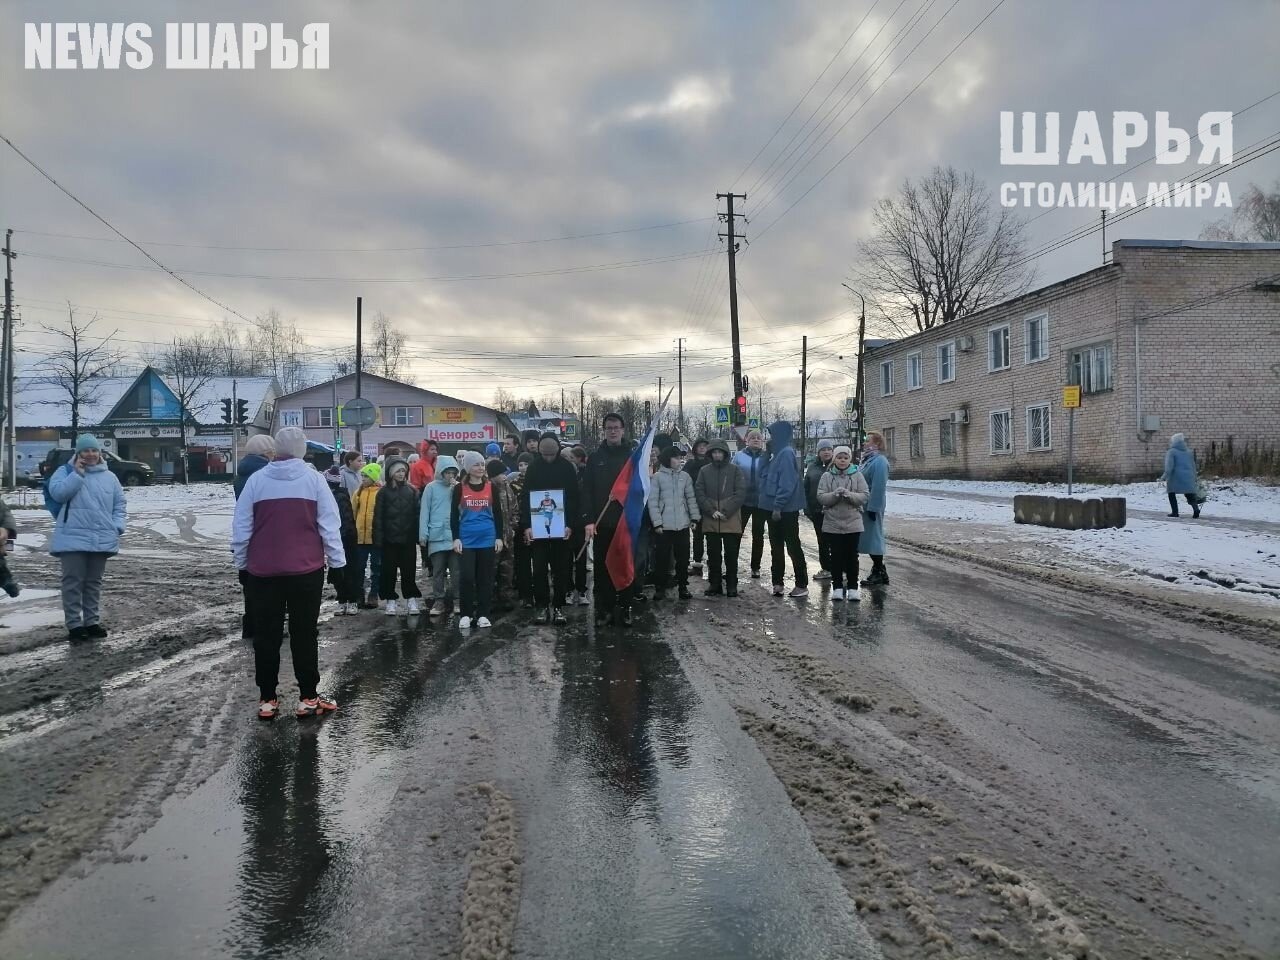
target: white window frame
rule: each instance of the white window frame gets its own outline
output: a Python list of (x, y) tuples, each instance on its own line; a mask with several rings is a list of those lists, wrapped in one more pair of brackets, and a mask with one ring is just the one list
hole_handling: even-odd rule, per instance
[(398, 427), (414, 425), (413, 421), (412, 408), (408, 406), (394, 406), (392, 409), (393, 416), (392, 417), (393, 423), (390, 425)]
[[(1042, 362), (1049, 359), (1049, 316), (1046, 311), (1026, 317), (1024, 321), (1024, 363), (1029, 364)], [(1031, 335), (1032, 323), (1039, 321), (1043, 326), (1043, 334), (1042, 341), (1043, 351), (1041, 355), (1037, 357), (1031, 357), (1031, 349), (1033, 342)]]
[[(957, 348), (955, 339), (937, 345), (937, 380), (938, 384), (954, 382), (956, 377)], [(950, 376), (943, 377), (943, 356), (945, 350), (949, 358), (949, 366)]]
[[(913, 391), (923, 389), (924, 385), (923, 380), (923, 356), (922, 351), (918, 350), (907, 354), (906, 358), (907, 364), (907, 391)], [(913, 368), (916, 373), (916, 381), (913, 386), (912, 377)]]
[[(1052, 404), (1044, 402), (1026, 406), (1025, 414), (1026, 440), (1026, 451), (1031, 452), (1044, 452), (1052, 450), (1052, 436), (1053, 432), (1052, 413)], [(1044, 412), (1044, 418), (1046, 444), (1038, 447), (1033, 444), (1032, 421), (1032, 411), (1040, 411)]]
[[(953, 456), (957, 455), (957, 434), (956, 425), (952, 419), (950, 417), (939, 420), (939, 456)], [(951, 448), (949, 451), (943, 448), (943, 442), (944, 436), (949, 436), (951, 443)]]
[[(891, 359), (880, 363), (880, 397), (894, 396), (894, 365), (895, 361)], [(887, 382), (888, 388), (886, 391), (886, 368), (888, 372), (888, 377)]]
[(896, 429), (893, 427), (882, 428), (881, 434), (884, 441), (884, 452), (887, 458), (891, 461), (897, 458), (895, 449), (896, 443)]
[[(908, 433), (909, 459), (924, 459), (925, 455), (924, 436), (924, 422), (918, 422), (908, 425)], [(918, 433), (919, 441), (918, 448), (913, 442), (913, 435), (916, 431), (918, 427)]]
[[(988, 373), (993, 373), (1009, 369), (1011, 364), (1010, 335), (1010, 326), (1007, 322), (991, 326), (987, 330)], [(995, 366), (992, 345), (992, 334), (1000, 330), (1004, 330), (1004, 358), (1005, 362), (1003, 366)]]
[[(1069, 384), (1081, 386), (1082, 394), (1095, 394), (1107, 392), (1114, 389), (1114, 363), (1115, 349), (1113, 341), (1107, 340), (1087, 344), (1072, 348), (1067, 351), (1068, 366), (1067, 379)], [(1099, 388), (1094, 386), (1094, 355), (1104, 348), (1107, 352), (1107, 386)], [(1081, 354), (1088, 354), (1087, 372), (1084, 364), (1081, 365), (1081, 377), (1075, 378), (1075, 357)]]
[[(1012, 428), (1012, 408), (1004, 408), (989, 411), (988, 421), (989, 443), (989, 451), (991, 455), (1012, 455), (1014, 451)], [(1005, 432), (1005, 437), (1008, 445), (1006, 449), (996, 449), (994, 444), (995, 434), (993, 427), (994, 419), (998, 416), (1003, 416), (1006, 420), (1007, 426)]]

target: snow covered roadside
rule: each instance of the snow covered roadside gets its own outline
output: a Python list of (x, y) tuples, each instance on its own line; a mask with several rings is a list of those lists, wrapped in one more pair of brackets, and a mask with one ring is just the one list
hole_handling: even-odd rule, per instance
[[(1124, 529), (1069, 531), (1013, 523), (1011, 497), (1008, 504), (964, 499), (903, 489), (921, 481), (905, 481), (890, 485), (888, 511), (890, 540), (897, 521), (901, 521), (900, 533), (907, 538), (1040, 566), (1053, 566), (1162, 586), (1192, 594), (1229, 593), (1264, 607), (1268, 612), (1280, 613), (1280, 537), (1238, 528), (1197, 524), (1186, 517), (1179, 522), (1131, 517)], [(953, 489), (939, 483), (940, 491)]]
[[(1234, 519), (1280, 522), (1280, 485), (1272, 486), (1249, 480), (1225, 479), (1207, 481), (1210, 498), (1204, 509), (1206, 516)], [(951, 493), (964, 493), (1011, 499), (1018, 494), (1067, 496), (1066, 484), (1042, 484), (1008, 481), (902, 479), (890, 482), (890, 489), (916, 492), (936, 490)], [(1072, 496), (1085, 497), (1126, 497), (1129, 511), (1140, 510), (1167, 512), (1168, 505), (1164, 482), (1160, 481), (1126, 484), (1075, 484)]]

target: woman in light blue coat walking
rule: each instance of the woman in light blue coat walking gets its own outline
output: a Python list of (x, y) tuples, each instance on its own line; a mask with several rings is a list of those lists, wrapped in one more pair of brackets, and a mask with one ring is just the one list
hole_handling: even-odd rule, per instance
[(1176, 497), (1181, 493), (1193, 510), (1193, 519), (1200, 516), (1200, 505), (1196, 495), (1196, 467), (1193, 453), (1188, 449), (1183, 433), (1177, 433), (1171, 436), (1169, 449), (1166, 454), (1163, 477), (1165, 481), (1170, 508), (1169, 516), (1175, 518), (1180, 515)]
[(68, 469), (59, 469), (47, 480), (49, 496), (60, 505), (55, 521), (50, 552), (60, 560), (62, 569), (61, 588), (65, 621), (70, 641), (104, 638), (108, 633), (99, 621), (99, 603), (102, 581), (108, 558), (119, 551), (119, 538), (125, 531), (127, 513), (124, 494), (119, 482), (102, 459), (99, 441), (89, 433), (77, 438), (74, 457)]
[(864, 449), (864, 459), (861, 470), (869, 488), (869, 497), (863, 508), (863, 531), (859, 539), (858, 553), (869, 555), (872, 561), (872, 569), (867, 578), (861, 581), (863, 586), (882, 586), (890, 584), (884, 561), (885, 547), (884, 514), (887, 503), (887, 486), (890, 476), (889, 463), (883, 452), (884, 443), (883, 436), (877, 432), (867, 433)]

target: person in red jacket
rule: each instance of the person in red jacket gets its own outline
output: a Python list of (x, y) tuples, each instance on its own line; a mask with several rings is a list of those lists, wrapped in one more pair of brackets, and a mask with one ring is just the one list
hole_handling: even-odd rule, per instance
[(438, 454), (437, 443), (432, 440), (423, 440), (418, 446), (419, 459), (411, 465), (408, 482), (421, 494), (426, 485), (434, 480), (435, 472), (435, 466)]

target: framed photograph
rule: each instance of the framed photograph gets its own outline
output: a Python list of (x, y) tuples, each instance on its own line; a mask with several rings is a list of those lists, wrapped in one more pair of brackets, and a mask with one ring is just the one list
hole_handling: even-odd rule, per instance
[(561, 488), (550, 490), (533, 490), (528, 493), (529, 498), (532, 536), (534, 540), (549, 539), (563, 539), (565, 533), (564, 492)]

